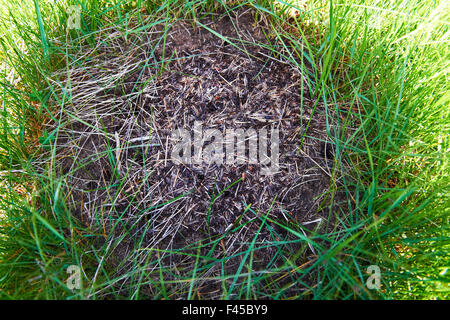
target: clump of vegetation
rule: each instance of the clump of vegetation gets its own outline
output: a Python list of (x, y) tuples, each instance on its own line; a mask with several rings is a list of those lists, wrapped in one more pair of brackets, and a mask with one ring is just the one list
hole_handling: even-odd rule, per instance
[[(448, 2), (370, 1), (223, 1), (139, 1), (128, 3), (105, 1), (58, 1), (23, 1), (1, 2), (2, 105), (0, 143), (0, 294), (2, 298), (128, 299), (219, 298), (233, 299), (338, 298), (446, 298), (448, 294), (448, 168), (448, 14)], [(170, 168), (153, 164), (160, 142), (144, 137), (155, 128), (163, 131), (186, 120), (185, 125), (206, 113), (214, 123), (232, 124), (239, 120), (254, 125), (278, 120), (295, 151), (282, 149), (297, 170), (286, 170), (279, 180), (263, 180), (246, 165), (230, 171), (191, 166), (172, 178)], [(71, 264), (81, 268), (81, 289), (72, 290), (66, 281)], [(381, 269), (381, 288), (367, 287), (367, 267), (375, 265)], [(190, 189), (202, 185), (200, 196), (196, 198)], [(181, 98), (176, 93), (190, 87), (196, 87)], [(262, 197), (271, 185), (273, 196)], [(216, 45), (208, 54), (209, 43)]]

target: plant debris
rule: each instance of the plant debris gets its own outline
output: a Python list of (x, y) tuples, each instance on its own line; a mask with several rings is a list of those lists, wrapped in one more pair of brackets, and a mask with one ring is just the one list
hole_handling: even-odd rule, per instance
[[(119, 31), (104, 33), (95, 48), (87, 47), (81, 50), (68, 75), (63, 73), (55, 76), (64, 78), (66, 101), (65, 108), (54, 118), (61, 118), (57, 139), (58, 173), (66, 183), (73, 215), (85, 225), (104, 234), (102, 245), (111, 245), (109, 261), (117, 270), (118, 274), (127, 272), (132, 268), (131, 261), (141, 261), (143, 266), (152, 256), (161, 263), (148, 266), (148, 275), (162, 267), (173, 272), (165, 281), (182, 279), (191, 275), (194, 264), (201, 265), (202, 297), (220, 298), (223, 276), (246, 271), (250, 260), (246, 253), (251, 249), (251, 268), (256, 273), (283, 265), (287, 252), (303, 261), (315, 258), (315, 249), (297, 236), (331, 225), (337, 197), (330, 198), (331, 169), (334, 159), (334, 151), (327, 134), (327, 126), (333, 130), (332, 120), (328, 119), (324, 105), (311, 98), (306, 62), (304, 71), (278, 47), (268, 31), (264, 18), (247, 11), (211, 17), (196, 22), (179, 20), (168, 26), (156, 25), (152, 29), (125, 36)], [(202, 162), (189, 164), (175, 163), (170, 157), (174, 143), (171, 134), (178, 128), (192, 130), (198, 121), (204, 129), (216, 129), (223, 133), (227, 129), (279, 130), (279, 168), (274, 175), (262, 175), (262, 164), (246, 162), (232, 165)]]

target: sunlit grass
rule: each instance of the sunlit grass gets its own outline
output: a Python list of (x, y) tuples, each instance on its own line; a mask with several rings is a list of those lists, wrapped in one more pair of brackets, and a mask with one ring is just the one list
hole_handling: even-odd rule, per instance
[[(250, 1), (246, 4), (272, 15), (275, 35), (294, 46), (313, 66), (312, 91), (340, 121), (342, 132), (330, 133), (337, 150), (333, 179), (343, 179), (347, 193), (348, 211), (339, 213), (338, 218), (345, 231), (315, 234), (308, 239), (299, 234), (298, 242), (315, 247), (318, 253), (316, 261), (301, 266), (293, 265), (294, 257), (286, 256), (284, 270), (272, 270), (277, 276), (247, 272), (248, 265), (241, 265), (236, 276), (223, 275), (223, 297), (228, 298), (267, 298), (262, 292), (272, 291), (270, 298), (284, 298), (284, 292), (291, 286), (308, 286), (299, 275), (310, 274), (315, 283), (304, 292), (306, 298), (448, 298), (449, 202), (449, 143), (450, 115), (448, 85), (450, 4), (446, 1), (295, 1), (291, 6), (282, 1)], [(129, 26), (132, 17), (144, 25), (153, 22), (156, 18), (169, 19), (173, 16), (196, 17), (216, 9), (212, 1), (169, 1), (160, 6), (154, 1), (136, 1), (135, 5), (104, 1), (77, 2), (73, 1), (38, 1), (1, 1), (1, 86), (0, 171), (0, 294), (2, 298), (101, 298), (105, 296), (120, 298), (142, 298), (139, 288), (151, 286), (154, 298), (195, 297), (196, 281), (180, 278), (184, 292), (170, 292), (170, 283), (164, 280), (165, 269), (158, 259), (148, 259), (147, 264), (157, 266), (158, 282), (146, 274), (146, 269), (138, 266), (121, 276), (132, 280), (128, 295), (116, 293), (114, 286), (124, 278), (112, 278), (115, 270), (108, 270), (92, 242), (98, 230), (84, 230), (70, 216), (61, 183), (54, 174), (51, 163), (37, 166), (35, 162), (43, 145), (51, 147), (51, 137), (42, 131), (42, 122), (55, 120), (49, 102), (55, 84), (48, 80), (52, 71), (65, 68), (72, 60), (71, 51), (81, 42), (95, 43), (95, 37), (110, 26), (122, 26), (126, 33), (140, 26)], [(67, 265), (82, 263), (84, 269), (95, 276), (95, 281), (84, 279), (85, 288), (77, 292), (70, 291), (65, 284)], [(365, 285), (368, 265), (379, 265), (382, 271), (382, 287), (380, 291), (369, 291)], [(68, 4), (78, 4), (82, 9), (82, 30), (66, 30)], [(193, 278), (199, 279), (208, 271), (211, 256), (206, 256), (204, 265), (197, 263), (192, 270)], [(183, 251), (168, 254), (188, 254), (207, 244), (220, 245), (220, 239), (207, 239)], [(289, 23), (293, 30), (282, 33), (287, 18), (295, 16)], [(290, 279), (289, 285), (279, 286), (279, 278)], [(251, 258), (251, 248), (242, 256)]]

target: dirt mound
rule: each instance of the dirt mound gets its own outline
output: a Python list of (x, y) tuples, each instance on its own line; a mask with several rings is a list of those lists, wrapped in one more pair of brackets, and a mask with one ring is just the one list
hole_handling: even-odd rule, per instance
[[(189, 275), (195, 263), (199, 266), (197, 276), (204, 276), (205, 290), (211, 298), (220, 295), (221, 276), (240, 272), (250, 249), (253, 270), (257, 272), (283, 265), (286, 252), (298, 258), (314, 254), (294, 232), (305, 234), (305, 229), (312, 229), (329, 218), (329, 206), (325, 206), (334, 151), (327, 138), (325, 109), (310, 98), (310, 84), (304, 71), (283, 55), (261, 20), (249, 13), (241, 13), (237, 15), (209, 18), (199, 22), (179, 21), (125, 38), (120, 32), (108, 33), (95, 49), (85, 49), (70, 72), (70, 99), (60, 117), (65, 120), (59, 131), (57, 142), (61, 175), (66, 179), (74, 215), (86, 225), (105, 233), (105, 245), (112, 239), (110, 263), (120, 272), (128, 272), (131, 261), (149, 262), (149, 257), (157, 257), (166, 270), (172, 270), (171, 280), (175, 281)], [(174, 147), (180, 142), (173, 136), (180, 128), (190, 136), (182, 151), (195, 151), (195, 135), (201, 133), (202, 149), (225, 142), (227, 130), (243, 130), (245, 150), (233, 159), (226, 156), (239, 154), (238, 142), (225, 152), (227, 143), (222, 144), (223, 160), (211, 161), (199, 160), (175, 161)], [(251, 142), (259, 148), (253, 160)], [(261, 145), (262, 137), (266, 132), (268, 145)], [(148, 266), (149, 275), (157, 268)], [(196, 257), (199, 253), (203, 257), (200, 263)], [(213, 134), (208, 137), (208, 130), (214, 130)], [(260, 153), (263, 146), (268, 152)]]

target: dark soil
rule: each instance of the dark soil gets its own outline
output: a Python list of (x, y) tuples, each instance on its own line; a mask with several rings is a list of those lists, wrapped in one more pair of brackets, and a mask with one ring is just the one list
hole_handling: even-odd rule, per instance
[[(66, 176), (73, 214), (85, 225), (105, 233), (104, 246), (111, 238), (126, 235), (112, 246), (109, 262), (121, 274), (129, 271), (131, 258), (143, 253), (136, 248), (150, 248), (196, 254), (199, 241), (204, 245), (199, 252), (212, 260), (200, 262), (206, 265), (200, 290), (204, 297), (215, 298), (221, 295), (221, 280), (210, 280), (223, 274), (232, 275), (237, 271), (246, 250), (255, 238), (252, 268), (254, 272), (273, 269), (285, 262), (283, 255), (297, 255), (299, 264), (314, 258), (316, 252), (281, 224), (301, 234), (320, 226), (319, 231), (334, 222), (330, 220), (330, 204), (327, 200), (334, 152), (326, 133), (326, 116), (322, 103), (313, 111), (314, 103), (311, 99), (306, 79), (297, 67), (262, 46), (269, 44), (263, 21), (256, 22), (252, 13), (241, 13), (237, 16), (202, 20), (202, 24), (231, 39), (236, 47), (201, 26), (179, 20), (168, 29), (165, 49), (161, 40), (164, 31), (160, 25), (148, 32), (126, 40), (119, 36), (110, 36), (110, 43), (96, 47), (96, 58), (89, 57), (82, 66), (74, 67), (71, 73), (72, 99), (65, 109), (73, 117), (63, 116), (67, 120), (58, 137), (61, 174)], [(222, 132), (226, 129), (279, 129), (280, 147), (280, 170), (274, 175), (262, 175), (260, 164), (219, 165), (205, 162), (198, 164), (181, 164), (173, 162), (170, 157), (174, 142), (170, 135), (177, 127), (192, 130), (195, 121), (201, 121), (204, 129), (217, 129)], [(196, 260), (194, 256), (160, 251), (161, 263), (173, 272), (165, 281), (188, 277)], [(234, 184), (215, 199), (219, 193)], [(214, 264), (212, 259), (223, 261)], [(221, 235), (223, 240), (214, 242)]]

